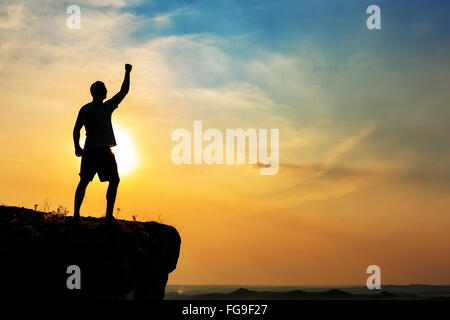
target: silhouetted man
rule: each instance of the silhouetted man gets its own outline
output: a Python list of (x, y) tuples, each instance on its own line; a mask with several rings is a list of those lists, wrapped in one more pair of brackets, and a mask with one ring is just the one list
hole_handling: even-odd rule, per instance
[[(115, 157), (110, 148), (116, 145), (111, 119), (112, 112), (117, 108), (129, 91), (131, 66), (130, 64), (126, 64), (124, 81), (119, 92), (109, 100), (103, 102), (107, 94), (107, 90), (103, 82), (97, 81), (91, 85), (90, 90), (93, 98), (92, 102), (85, 105), (80, 109), (73, 132), (73, 136), (75, 148), (75, 156), (82, 157), (81, 162), (80, 181), (75, 192), (74, 219), (79, 221), (80, 215), (80, 209), (85, 193), (86, 188), (89, 183), (97, 173), (101, 182), (109, 181), (109, 184), (106, 197), (107, 201), (106, 216), (105, 218), (109, 221), (116, 220), (113, 216), (113, 211), (118, 185), (120, 180), (119, 177)], [(81, 148), (79, 143), (80, 135), (80, 130), (84, 125), (86, 132), (86, 138), (84, 149)]]

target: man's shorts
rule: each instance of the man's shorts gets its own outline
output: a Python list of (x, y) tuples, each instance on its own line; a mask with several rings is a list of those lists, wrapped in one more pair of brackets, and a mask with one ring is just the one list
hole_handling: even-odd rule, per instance
[(81, 162), (81, 169), (79, 174), (81, 178), (87, 180), (92, 181), (96, 173), (97, 173), (101, 182), (118, 180), (119, 178), (115, 157), (111, 150), (109, 146), (100, 146), (98, 147), (89, 147), (84, 149)]

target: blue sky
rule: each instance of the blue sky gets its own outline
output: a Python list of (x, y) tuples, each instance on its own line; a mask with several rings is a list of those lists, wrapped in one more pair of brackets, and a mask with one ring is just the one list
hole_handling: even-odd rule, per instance
[[(371, 73), (375, 74), (384, 72), (402, 74), (411, 82), (416, 72), (426, 72), (427, 65), (431, 70), (448, 56), (449, 50), (448, 33), (450, 29), (450, 23), (446, 13), (450, 7), (447, 1), (331, 1), (148, 1), (125, 7), (121, 10), (133, 12), (141, 23), (133, 36), (143, 41), (163, 36), (180, 36), (195, 35), (200, 39), (206, 39), (215, 41), (214, 45), (227, 54), (234, 63), (231, 67), (234, 77), (244, 81), (256, 81), (242, 71), (241, 64), (256, 59), (269, 53), (278, 53), (291, 58), (304, 57), (309, 65), (311, 81), (316, 81), (325, 87), (328, 92), (345, 90), (338, 83), (343, 78), (359, 80)], [(366, 7), (371, 4), (377, 4), (381, 7), (382, 21), (382, 30), (371, 31), (366, 28)], [(270, 92), (273, 97), (284, 103), (289, 95), (284, 92), (277, 97), (277, 92)], [(156, 23), (155, 18), (167, 16), (167, 23)], [(365, 79), (367, 88), (380, 86)], [(218, 85), (213, 79), (208, 79), (203, 85)], [(425, 70), (416, 70), (419, 66)], [(378, 81), (380, 76), (372, 81)]]
[[(433, 53), (433, 47), (443, 45), (448, 47), (447, 40), (450, 23), (447, 14), (450, 4), (445, 1), (332, 1), (328, 0), (302, 1), (204, 1), (150, 1), (126, 7), (122, 9), (135, 13), (139, 20), (171, 14), (171, 23), (157, 28), (151, 22), (143, 24), (136, 35), (143, 38), (165, 35), (207, 34), (225, 38), (236, 37), (244, 37), (255, 46), (282, 52), (295, 52), (304, 41), (312, 41), (322, 50), (326, 51), (331, 57), (348, 54), (356, 50), (374, 50), (379, 53), (386, 52), (386, 46), (390, 47), (389, 53), (391, 57), (396, 53), (400, 55), (410, 48), (422, 49), (428, 54)], [(381, 6), (383, 31), (371, 32), (365, 28), (366, 15), (365, 10), (371, 3)], [(245, 55), (249, 52), (237, 52)]]

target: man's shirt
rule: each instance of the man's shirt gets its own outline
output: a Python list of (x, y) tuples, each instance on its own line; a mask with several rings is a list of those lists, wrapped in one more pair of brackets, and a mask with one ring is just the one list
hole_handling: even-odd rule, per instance
[(86, 139), (84, 147), (107, 146), (115, 146), (116, 142), (112, 126), (111, 117), (113, 112), (119, 105), (111, 99), (100, 105), (93, 102), (91, 102), (85, 105), (80, 109), (77, 119), (77, 123), (85, 126), (86, 134)]

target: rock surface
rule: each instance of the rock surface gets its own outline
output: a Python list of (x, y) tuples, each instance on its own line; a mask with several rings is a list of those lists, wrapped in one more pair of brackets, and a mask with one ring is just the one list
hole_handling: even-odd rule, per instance
[[(105, 223), (103, 219), (88, 217), (77, 223), (73, 222), (71, 217), (44, 213), (22, 208), (0, 206), (0, 280), (2, 292), (12, 298), (80, 298), (113, 300), (124, 299), (163, 299), (169, 273), (175, 269), (179, 255), (181, 240), (176, 228), (154, 222), (134, 222), (119, 220), (113, 223)], [(71, 275), (66, 269), (71, 265), (77, 265), (80, 269), (81, 289), (68, 289), (66, 282)]]

